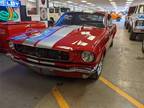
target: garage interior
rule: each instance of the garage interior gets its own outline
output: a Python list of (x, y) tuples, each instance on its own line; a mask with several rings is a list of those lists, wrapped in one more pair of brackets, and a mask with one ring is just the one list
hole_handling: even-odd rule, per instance
[[(108, 50), (104, 59), (102, 74), (98, 81), (88, 79), (76, 78), (67, 78), (54, 76), (50, 76), (37, 74), (33, 72), (24, 66), (17, 63), (13, 61), (4, 53), (0, 53), (0, 108), (144, 108), (144, 54), (141, 49), (142, 47), (142, 41), (133, 41), (129, 40), (130, 33), (126, 29), (124, 25), (125, 21), (126, 13), (130, 6), (136, 5), (144, 3), (144, 0), (85, 0), (87, 1), (75, 0), (69, 1), (65, 0), (53, 1), (49, 1), (49, 5), (54, 5), (59, 6), (63, 6), (63, 3), (67, 3), (65, 5), (72, 8), (72, 11), (78, 11), (77, 7), (81, 7), (78, 5), (82, 5), (83, 8), (80, 9), (80, 11), (84, 11), (84, 9), (92, 11), (107, 11), (126, 12), (122, 16), (121, 20), (119, 21), (114, 20), (113, 23), (117, 25), (117, 30), (116, 35), (114, 39), (113, 47)], [(56, 20), (55, 16), (52, 15)], [(48, 20), (50, 16), (46, 19)], [(141, 35), (144, 36), (144, 33)]]

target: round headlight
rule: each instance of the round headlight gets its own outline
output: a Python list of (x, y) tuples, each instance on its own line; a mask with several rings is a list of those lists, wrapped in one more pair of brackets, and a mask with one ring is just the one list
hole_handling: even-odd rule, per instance
[(9, 47), (13, 49), (14, 47), (14, 45), (12, 41), (9, 42)]
[(83, 61), (89, 63), (89, 62), (93, 62), (95, 58), (93, 53), (92, 53), (88, 51), (84, 51), (83, 53), (82, 51), (81, 57)]

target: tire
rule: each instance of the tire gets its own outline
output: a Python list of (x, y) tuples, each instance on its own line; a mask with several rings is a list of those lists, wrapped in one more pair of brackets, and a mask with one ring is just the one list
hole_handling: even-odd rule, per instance
[(142, 42), (142, 53), (144, 53), (144, 39)]
[(128, 27), (128, 32), (132, 31), (131, 30), (131, 27), (129, 25)]
[(133, 32), (133, 30), (131, 30), (130, 37), (129, 39), (134, 41), (135, 39), (136, 41), (136, 33)]
[(128, 23), (125, 23), (125, 28), (128, 29)]
[(99, 64), (98, 65), (98, 66), (95, 73), (90, 76), (89, 78), (93, 80), (98, 80), (101, 74), (103, 67), (103, 57), (102, 57)]
[(110, 45), (110, 48), (113, 47), (113, 39)]

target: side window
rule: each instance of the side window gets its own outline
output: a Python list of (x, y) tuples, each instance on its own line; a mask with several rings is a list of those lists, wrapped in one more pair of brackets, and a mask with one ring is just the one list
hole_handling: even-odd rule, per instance
[(137, 6), (132, 6), (134, 7), (130, 7), (128, 13), (128, 15), (130, 15), (134, 13), (135, 13), (136, 9), (137, 11)]
[(144, 13), (144, 5), (141, 5), (139, 9), (139, 13)]

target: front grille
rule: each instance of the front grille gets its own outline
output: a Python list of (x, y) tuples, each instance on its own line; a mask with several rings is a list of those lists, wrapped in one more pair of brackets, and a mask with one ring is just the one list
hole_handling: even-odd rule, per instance
[(140, 26), (144, 27), (144, 20), (137, 20), (136, 22), (136, 26)]
[(68, 61), (69, 59), (69, 53), (67, 52), (56, 50), (48, 49), (44, 48), (40, 48), (28, 46), (24, 45), (16, 44), (14, 45), (16, 52), (29, 56), (31, 56), (36, 57), (40, 59), (47, 59), (53, 61)]

